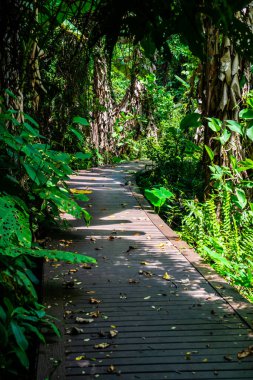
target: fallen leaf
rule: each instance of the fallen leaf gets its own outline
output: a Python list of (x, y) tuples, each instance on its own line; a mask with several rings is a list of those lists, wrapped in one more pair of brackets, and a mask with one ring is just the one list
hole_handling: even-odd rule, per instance
[(89, 301), (90, 304), (97, 304), (101, 303), (101, 300), (94, 298), (90, 298)]
[(147, 235), (146, 238), (147, 240), (151, 240), (151, 236), (149, 235)]
[(80, 266), (80, 267), (84, 269), (90, 269), (93, 267), (89, 264), (85, 263)]
[(98, 309), (97, 311), (93, 311), (88, 313), (88, 315), (94, 318), (97, 318), (101, 316), (101, 313)]
[(108, 240), (114, 240), (116, 238), (114, 236), (110, 235), (108, 238)]
[(171, 277), (167, 272), (165, 272), (162, 278), (168, 281), (172, 278)]
[(72, 280), (70, 281), (66, 281), (68, 282), (63, 283), (63, 286), (66, 288), (73, 288), (75, 286), (75, 282)]
[(164, 243), (160, 243), (158, 246), (158, 247), (163, 248), (164, 248), (165, 244)]
[(76, 317), (75, 322), (78, 323), (83, 324), (81, 323), (88, 324), (94, 322), (94, 319), (89, 319), (78, 317)]
[(233, 357), (232, 359), (231, 355), (225, 355), (224, 358), (225, 360), (230, 362), (233, 361)]
[(71, 188), (70, 191), (72, 194), (91, 194), (92, 192), (92, 190), (82, 189)]
[(97, 292), (93, 290), (89, 290), (84, 293), (89, 294), (94, 294)]
[(66, 334), (70, 335), (74, 335), (83, 334), (84, 332), (84, 330), (76, 327), (72, 327), (71, 329), (67, 329), (66, 332)]
[(118, 327), (116, 325), (112, 325), (110, 326), (112, 329), (116, 329)]
[(129, 246), (128, 250), (126, 251), (127, 253), (131, 251), (132, 250), (137, 249), (137, 247), (135, 246)]
[(69, 273), (75, 273), (79, 270), (77, 269), (73, 269), (75, 268), (71, 269), (70, 268)]
[(192, 352), (186, 352), (185, 355), (185, 359), (187, 360), (191, 360), (191, 358)]
[(247, 357), (251, 355), (253, 355), (253, 345), (250, 346), (243, 350), (239, 352), (238, 351), (237, 357), (238, 359), (242, 359)]
[(128, 282), (130, 284), (137, 284), (140, 282), (137, 280), (133, 279), (129, 279)]
[(82, 355), (77, 357), (76, 356), (75, 360), (78, 361), (86, 359), (86, 356), (84, 355)]
[(152, 264), (151, 263), (146, 261), (142, 261), (141, 263), (140, 261), (140, 265), (144, 265), (144, 266)]
[(111, 365), (107, 368), (107, 372), (110, 373), (116, 373), (116, 371), (117, 371), (115, 366), (114, 365)]
[(204, 362), (208, 362), (208, 360), (209, 359), (205, 358), (201, 361)]
[(151, 298), (151, 296), (146, 296), (148, 297), (144, 297), (144, 300), (147, 300)]
[(95, 242), (96, 242), (97, 239), (96, 238), (91, 236), (90, 239), (90, 241)]
[(145, 271), (141, 270), (138, 272), (140, 275), (144, 275), (146, 277), (152, 277), (153, 275), (153, 273), (149, 271)]
[(108, 343), (101, 343), (94, 345), (94, 348), (97, 349), (104, 349), (109, 347), (111, 345)]
[(116, 330), (110, 330), (109, 335), (110, 338), (112, 338), (118, 335), (118, 331)]

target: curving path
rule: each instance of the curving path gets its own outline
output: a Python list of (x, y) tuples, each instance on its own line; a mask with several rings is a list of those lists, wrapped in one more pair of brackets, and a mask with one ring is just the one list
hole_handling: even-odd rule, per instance
[[(40, 347), (37, 380), (55, 379), (80, 380), (100, 379), (105, 380), (120, 379), (124, 380), (201, 379), (253, 379), (253, 355), (247, 355), (253, 342), (251, 326), (253, 321), (252, 307), (209, 268), (198, 257), (184, 242), (180, 241), (176, 235), (151, 209), (135, 187), (129, 186), (128, 179), (132, 171), (144, 168), (144, 163), (133, 162), (115, 167), (104, 167), (81, 172), (71, 179), (70, 187), (91, 189), (89, 210), (93, 217), (91, 225), (87, 229), (81, 221), (70, 219), (73, 227), (70, 231), (57, 237), (51, 244), (65, 249), (87, 254), (96, 258), (98, 265), (92, 268), (58, 263), (46, 263), (44, 270), (44, 302), (51, 313), (59, 318), (63, 337), (59, 341), (51, 336), (51, 343)], [(248, 356), (238, 360), (238, 356)]]

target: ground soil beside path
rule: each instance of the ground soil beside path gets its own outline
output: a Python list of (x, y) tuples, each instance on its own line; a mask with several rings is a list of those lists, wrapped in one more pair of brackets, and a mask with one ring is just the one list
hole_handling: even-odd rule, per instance
[[(167, 379), (232, 379), (237, 380), (253, 378), (253, 368), (252, 355), (240, 361), (237, 354), (253, 344), (252, 330), (248, 327), (253, 315), (251, 306), (235, 294), (231, 296), (231, 305), (234, 299), (240, 302), (240, 308), (246, 311), (245, 320), (230, 306), (228, 297), (201, 275), (201, 269), (180, 252), (180, 243), (172, 232), (169, 240), (164, 222), (152, 212), (140, 195), (134, 194), (128, 180), (133, 171), (142, 169), (146, 164), (134, 162), (113, 167), (102, 167), (87, 171), (81, 171), (71, 179), (70, 187), (90, 189), (88, 208), (92, 216), (91, 227), (86, 227), (83, 222), (64, 215), (73, 224), (70, 230), (57, 236), (51, 245), (93, 256), (98, 260), (94, 267), (59, 263), (46, 263), (44, 267), (44, 301), (49, 312), (59, 319), (58, 324), (62, 333), (62, 339), (51, 338), (51, 343), (40, 347), (37, 380), (56, 379), (67, 380), (95, 379), (110, 380), (118, 377), (123, 380), (148, 379), (156, 380)], [(223, 281), (221, 287), (227, 288)], [(209, 271), (209, 277), (214, 273)]]

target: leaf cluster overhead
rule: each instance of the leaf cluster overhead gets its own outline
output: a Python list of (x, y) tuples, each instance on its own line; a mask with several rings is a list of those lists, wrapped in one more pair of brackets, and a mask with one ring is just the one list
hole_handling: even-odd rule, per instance
[(107, 36), (108, 46), (114, 46), (119, 36), (132, 36), (135, 42), (140, 42), (149, 55), (156, 49), (165, 45), (170, 35), (175, 34), (181, 34), (192, 50), (197, 56), (202, 56), (204, 52), (205, 32), (204, 25), (206, 21), (211, 22), (219, 28), (224, 33), (234, 40), (241, 51), (248, 55), (252, 56), (252, 33), (249, 26), (236, 14), (249, 4), (249, 1), (238, 0), (227, 0), (223, 1), (217, 0), (173, 0), (169, 1), (161, 0), (131, 0), (127, 1), (107, 0), (101, 0), (97, 5), (95, 12), (96, 19), (99, 20), (99, 25), (95, 25), (91, 35), (91, 42), (103, 36)]

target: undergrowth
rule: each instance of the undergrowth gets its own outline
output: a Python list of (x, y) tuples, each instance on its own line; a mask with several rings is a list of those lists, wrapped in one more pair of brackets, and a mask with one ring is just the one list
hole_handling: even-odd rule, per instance
[[(208, 118), (208, 124), (214, 133), (213, 139), (216, 143), (216, 148), (195, 146), (192, 138), (189, 142), (190, 135), (186, 138), (183, 129), (166, 133), (160, 144), (150, 145), (148, 156), (152, 161), (152, 166), (143, 174), (137, 178), (138, 183), (145, 193), (150, 202), (156, 207), (159, 197), (159, 189), (169, 190), (173, 195), (164, 200), (159, 210), (161, 215), (197, 252), (246, 297), (253, 303), (253, 243), (252, 239), (253, 227), (253, 213), (252, 192), (253, 184), (252, 175), (253, 163), (252, 159), (245, 157), (242, 161), (233, 156), (234, 146), (234, 141), (239, 141), (245, 148), (245, 152), (249, 151), (253, 140), (253, 105), (251, 99), (248, 100), (248, 108), (241, 111), (240, 116), (242, 120), (240, 124), (232, 120), (224, 122), (213, 118)], [(209, 193), (204, 197), (203, 174), (201, 168), (201, 157), (203, 152), (205, 148), (210, 160), (210, 176)], [(199, 115), (187, 116), (181, 123), (181, 127), (189, 122), (194, 128), (199, 126)], [(216, 164), (223, 159), (225, 164)]]
[[(4, 104), (4, 98), (0, 101), (0, 173), (1, 177), (0, 188), (0, 319), (0, 377), (20, 376), (20, 367), (28, 370), (30, 366), (28, 352), (35, 340), (46, 342), (42, 331), (46, 328), (51, 329), (59, 336), (59, 332), (54, 323), (54, 319), (46, 313), (44, 306), (39, 303), (37, 291), (38, 280), (35, 275), (35, 269), (39, 258), (46, 258), (52, 260), (62, 260), (73, 263), (96, 262), (92, 258), (81, 254), (43, 249), (36, 242), (35, 237), (41, 233), (41, 228), (49, 222), (55, 223), (60, 221), (60, 212), (66, 212), (77, 218), (83, 218), (86, 223), (90, 223), (90, 214), (77, 201), (85, 202), (89, 199), (85, 194), (73, 193), (69, 190), (65, 182), (73, 171), (69, 165), (71, 160), (70, 155), (53, 150), (40, 133), (38, 123), (29, 115), (14, 109), (7, 109)], [(8, 91), (8, 95), (15, 99), (15, 95)]]

